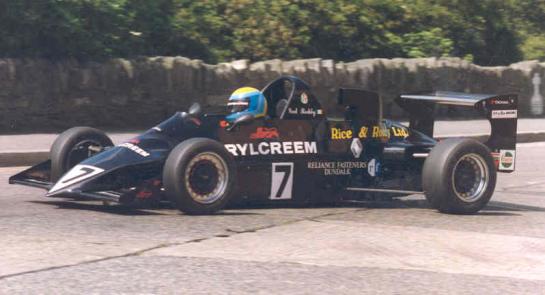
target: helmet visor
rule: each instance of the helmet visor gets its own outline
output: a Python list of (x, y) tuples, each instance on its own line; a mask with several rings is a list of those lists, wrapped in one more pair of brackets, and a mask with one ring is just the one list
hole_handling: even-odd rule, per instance
[(227, 106), (228, 106), (228, 109), (229, 113), (235, 113), (244, 111), (248, 109), (248, 105), (249, 105), (248, 101), (232, 101), (234, 102), (229, 102)]

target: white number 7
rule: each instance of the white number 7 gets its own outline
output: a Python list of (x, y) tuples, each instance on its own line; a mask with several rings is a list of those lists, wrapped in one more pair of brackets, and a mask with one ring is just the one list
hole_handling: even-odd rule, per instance
[(292, 199), (293, 177), (293, 171), (294, 163), (272, 163), (271, 194), (269, 198), (273, 200)]

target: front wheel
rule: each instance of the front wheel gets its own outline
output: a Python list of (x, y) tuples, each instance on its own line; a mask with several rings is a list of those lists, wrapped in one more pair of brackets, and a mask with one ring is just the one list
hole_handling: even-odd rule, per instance
[(447, 139), (437, 144), (430, 153), (424, 164), (422, 175), (422, 185), (427, 199), (433, 207), (444, 213), (463, 214), (473, 214), (485, 207), (494, 192), (496, 181), (496, 170), (490, 150), (483, 144), (471, 139)]
[(234, 159), (219, 142), (204, 138), (193, 138), (183, 142), (173, 149), (167, 159), (163, 171), (163, 182), (166, 194), (170, 201), (180, 210), (188, 214), (210, 214), (222, 209), (229, 200), (234, 189), (235, 177), (235, 170)]
[(82, 161), (92, 156), (106, 147), (114, 145), (111, 140), (104, 132), (94, 128), (86, 127), (75, 127), (65, 131), (58, 136), (52, 145), (50, 150), (51, 168), (51, 180), (55, 182), (70, 169)]

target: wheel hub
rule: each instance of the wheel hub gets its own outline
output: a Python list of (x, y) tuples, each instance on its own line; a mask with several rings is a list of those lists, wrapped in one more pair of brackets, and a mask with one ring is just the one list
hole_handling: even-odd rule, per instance
[(77, 143), (68, 154), (68, 158), (66, 170), (74, 166), (84, 160), (98, 153), (94, 150), (102, 150), (102, 146), (99, 142), (92, 140), (84, 140)]
[(186, 167), (184, 181), (186, 188), (193, 200), (202, 204), (210, 204), (222, 198), (227, 188), (228, 176), (227, 169), (227, 165), (223, 159), (218, 154), (211, 152), (205, 152), (199, 154), (192, 158)]
[(190, 172), (189, 181), (192, 189), (197, 193), (201, 195), (205, 195), (213, 192), (214, 188), (217, 186), (218, 180), (218, 174), (215, 164), (208, 160), (202, 160), (196, 163), (195, 163)]
[(489, 171), (484, 159), (480, 155), (474, 154), (467, 154), (459, 159), (455, 166), (452, 180), (454, 191), (459, 199), (465, 202), (473, 202), (481, 198), (487, 188), (489, 180)]

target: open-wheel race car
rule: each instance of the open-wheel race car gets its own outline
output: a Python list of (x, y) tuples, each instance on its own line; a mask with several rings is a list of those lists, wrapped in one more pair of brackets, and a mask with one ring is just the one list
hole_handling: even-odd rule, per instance
[[(50, 149), (50, 159), (12, 176), (8, 182), (47, 189), (47, 196), (80, 199), (95, 199), (129, 204), (141, 200), (168, 200), (183, 212), (190, 214), (208, 214), (220, 210), (229, 203), (240, 202), (290, 204), (316, 202), (336, 202), (344, 199), (380, 193), (399, 196), (424, 193), (432, 207), (447, 213), (469, 214), (477, 212), (487, 204), (494, 192), (497, 172), (511, 172), (515, 170), (517, 110), (517, 95), (491, 95), (439, 92), (426, 95), (401, 95), (395, 101), (410, 117), (409, 127), (382, 117), (380, 96), (375, 93), (358, 89), (339, 89), (337, 101), (343, 111), (342, 118), (328, 118), (307, 84), (295, 76), (283, 76), (269, 83), (261, 92), (248, 87), (237, 90), (229, 99), (229, 108), (205, 110), (195, 103), (187, 112), (179, 112), (153, 128), (126, 142), (115, 146), (103, 131), (86, 127), (75, 127), (60, 134)], [(485, 143), (466, 138), (455, 138), (438, 141), (433, 138), (434, 112), (437, 105), (465, 106), (474, 108), (490, 121), (491, 135)]]

